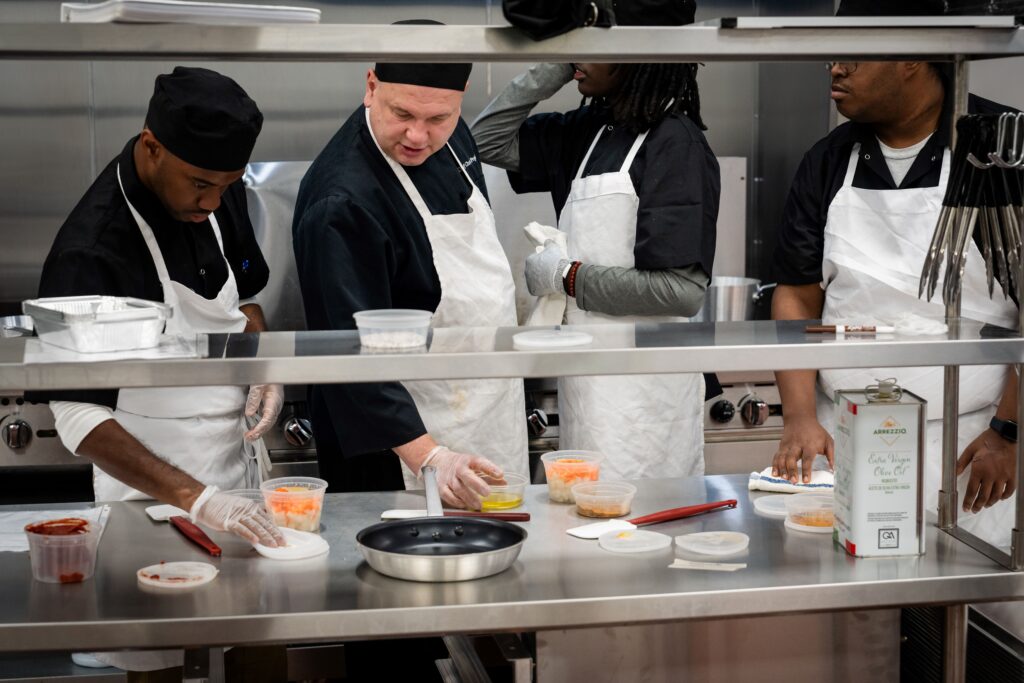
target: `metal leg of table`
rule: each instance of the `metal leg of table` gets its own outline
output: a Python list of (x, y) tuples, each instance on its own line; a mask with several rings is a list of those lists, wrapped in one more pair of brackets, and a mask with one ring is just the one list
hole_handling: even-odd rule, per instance
[(471, 638), (463, 635), (443, 636), (444, 643), (450, 654), (450, 660), (457, 673), (457, 680), (463, 683), (491, 683), (491, 679), (477, 654)]
[(533, 679), (534, 662), (529, 652), (517, 635), (509, 633), (494, 634), (493, 638), (500, 650), (504, 659), (513, 666), (513, 683), (531, 683)]
[(945, 607), (944, 631), (943, 638), (943, 683), (964, 683), (966, 671), (967, 619), (968, 605), (952, 605)]
[(183, 683), (224, 683), (225, 679), (224, 660), (224, 648), (200, 648), (198, 649), (188, 649), (184, 651)]

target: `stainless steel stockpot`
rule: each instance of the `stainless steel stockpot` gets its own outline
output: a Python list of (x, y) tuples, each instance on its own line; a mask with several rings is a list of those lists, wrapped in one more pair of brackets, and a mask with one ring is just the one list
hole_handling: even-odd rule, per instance
[(761, 285), (760, 281), (752, 278), (725, 276), (717, 276), (712, 278), (706, 293), (704, 305), (692, 320), (698, 322), (709, 322), (753, 320), (755, 304), (764, 296), (766, 291), (775, 287), (776, 283)]

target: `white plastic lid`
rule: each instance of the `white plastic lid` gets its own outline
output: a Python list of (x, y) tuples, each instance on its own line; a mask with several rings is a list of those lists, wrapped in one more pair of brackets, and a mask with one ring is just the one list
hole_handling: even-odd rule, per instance
[(746, 550), (749, 545), (749, 536), (743, 532), (723, 531), (709, 531), (677, 536), (674, 543), (681, 549), (691, 552), (705, 555), (724, 556), (733, 555)]
[(753, 503), (756, 511), (761, 514), (769, 517), (778, 518), (785, 518), (787, 514), (786, 502), (787, 494), (776, 494), (774, 495), (766, 495), (753, 499)]
[(602, 534), (598, 539), (599, 545), (606, 550), (618, 553), (637, 553), (661, 550), (669, 547), (673, 541), (671, 537), (661, 533), (643, 530), (614, 530)]
[(575, 347), (589, 345), (594, 341), (591, 334), (585, 332), (555, 329), (553, 330), (536, 330), (518, 333), (513, 336), (513, 348), (523, 350), (545, 349)]
[(795, 523), (791, 519), (787, 518), (784, 523), (784, 526), (788, 529), (801, 532), (820, 534), (833, 534), (834, 526), (813, 526)]
[(315, 557), (325, 554), (329, 551), (329, 545), (326, 540), (317, 534), (284, 527), (278, 527), (286, 541), (287, 545), (283, 547), (271, 547), (256, 543), (254, 547), (261, 556), (276, 560), (297, 560)]
[(165, 562), (145, 567), (137, 571), (137, 578), (139, 583), (148, 586), (178, 590), (185, 590), (204, 585), (212, 581), (217, 575), (219, 570), (214, 566), (205, 562), (183, 561), (177, 562)]

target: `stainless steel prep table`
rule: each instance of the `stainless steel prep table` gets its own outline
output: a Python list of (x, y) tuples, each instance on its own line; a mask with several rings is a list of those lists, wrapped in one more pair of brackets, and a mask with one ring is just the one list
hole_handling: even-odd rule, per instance
[[(266, 560), (229, 534), (210, 533), (225, 551), (221, 559), (210, 558), (166, 524), (153, 523), (144, 515), (144, 503), (115, 503), (101, 544), (95, 578), (77, 585), (42, 584), (31, 579), (28, 553), (0, 553), (0, 651), (76, 650), (324, 641), (436, 634), (542, 630), (749, 616), (887, 608), (912, 605), (962, 603), (1024, 598), (1024, 574), (1009, 572), (929, 524), (926, 556), (905, 558), (853, 559), (832, 544), (831, 537), (786, 531), (781, 520), (758, 517), (750, 503), (744, 475), (639, 482), (633, 514), (727, 498), (738, 498), (740, 508), (660, 525), (654, 529), (672, 535), (704, 530), (742, 530), (752, 537), (748, 554), (726, 560), (748, 562), (748, 568), (730, 573), (668, 569), (673, 550), (624, 557), (604, 552), (595, 542), (570, 538), (563, 530), (587, 520), (577, 517), (573, 506), (550, 504), (544, 486), (529, 487), (524, 506), (533, 516), (525, 549), (512, 569), (490, 578), (465, 583), (419, 584), (383, 577), (363, 564), (353, 537), (387, 508), (423, 506), (422, 496), (410, 492), (327, 495), (322, 533), (332, 546), (328, 557), (293, 563)], [(221, 568), (218, 578), (206, 587), (178, 593), (150, 592), (137, 586), (135, 570), (158, 561), (187, 560), (209, 561)]]

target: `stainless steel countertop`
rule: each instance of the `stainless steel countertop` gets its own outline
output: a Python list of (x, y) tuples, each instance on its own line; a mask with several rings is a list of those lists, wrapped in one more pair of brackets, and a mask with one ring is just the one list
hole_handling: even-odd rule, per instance
[[(565, 529), (583, 522), (571, 506), (548, 503), (546, 486), (529, 487), (524, 508), (533, 515), (525, 548), (514, 566), (500, 575), (467, 583), (419, 584), (381, 576), (364, 564), (353, 539), (357, 531), (375, 521), (383, 509), (425, 505), (416, 492), (327, 495), (322, 533), (332, 546), (328, 557), (292, 563), (268, 561), (228, 534), (210, 533), (225, 551), (221, 559), (210, 558), (167, 525), (153, 523), (144, 514), (145, 503), (115, 503), (101, 544), (95, 578), (77, 585), (42, 584), (31, 579), (28, 553), (0, 553), (0, 651), (14, 651), (295, 642), (465, 632), (544, 629), (927, 604), (977, 602), (1024, 597), (1024, 575), (1009, 572), (929, 525), (926, 556), (857, 560), (833, 545), (830, 536), (786, 531), (781, 520), (757, 517), (747, 495), (745, 475), (639, 482), (632, 514), (727, 498), (739, 499), (739, 508), (652, 527), (671, 536), (703, 530), (742, 530), (752, 537), (747, 554), (726, 560), (748, 562), (748, 568), (732, 573), (668, 569), (674, 550), (628, 556), (609, 554), (595, 543), (566, 536)], [(219, 577), (210, 585), (182, 593), (152, 593), (136, 584), (135, 570), (162, 560), (206, 560), (220, 567)]]
[(428, 350), (400, 353), (382, 353), (360, 348), (356, 331), (272, 333), (208, 336), (209, 358), (24, 364), (25, 343), (40, 344), (39, 339), (0, 339), (0, 390), (63, 389), (208, 385), (241, 385), (270, 382), (289, 384), (504, 377), (549, 377), (577, 375), (947, 365), (1024, 362), (1024, 344), (1018, 332), (965, 320), (945, 335), (908, 337), (894, 336), (808, 334), (803, 331), (808, 321), (778, 321), (589, 325), (584, 328), (595, 338), (590, 346), (554, 350), (514, 351), (512, 336), (529, 328), (452, 328), (433, 331)]

